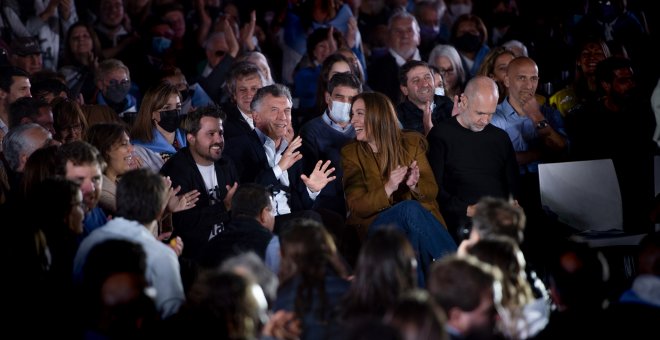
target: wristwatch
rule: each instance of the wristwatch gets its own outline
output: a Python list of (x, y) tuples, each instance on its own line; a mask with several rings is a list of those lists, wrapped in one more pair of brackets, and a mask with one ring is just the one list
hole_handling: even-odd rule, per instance
[(549, 125), (547, 120), (544, 119), (544, 120), (539, 121), (536, 125), (536, 129), (542, 129), (548, 126)]

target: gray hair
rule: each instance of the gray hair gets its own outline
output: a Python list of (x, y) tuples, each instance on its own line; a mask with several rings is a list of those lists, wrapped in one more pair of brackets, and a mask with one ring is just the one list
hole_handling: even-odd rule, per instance
[(229, 258), (223, 262), (220, 267), (220, 270), (224, 272), (236, 272), (237, 269), (242, 269), (246, 271), (252, 281), (257, 283), (262, 289), (266, 298), (270, 304), (275, 302), (279, 282), (277, 276), (267, 267), (262, 259), (255, 252), (249, 251)]
[(262, 87), (263, 86), (267, 85), (267, 81), (261, 71), (257, 65), (249, 61), (245, 60), (246, 61), (240, 61), (234, 64), (229, 71), (229, 74), (226, 82), (228, 91), (232, 96), (236, 94), (236, 85), (238, 80), (241, 79), (256, 75), (260, 79)]
[[(49, 143), (52, 138), (51, 133), (41, 126), (35, 123), (29, 123), (14, 127), (9, 130), (2, 143), (5, 157), (11, 170), (16, 171), (20, 165), (20, 158), (22, 154), (29, 156), (38, 149)], [(48, 135), (47, 143), (37, 144), (35, 140), (29, 137), (29, 133), (28, 132), (35, 129), (41, 130)]]
[(436, 61), (439, 56), (444, 56), (449, 59), (453, 69), (457, 72), (458, 78), (460, 84), (465, 84), (466, 80), (466, 76), (465, 71), (462, 65), (462, 61), (460, 56), (458, 52), (454, 46), (446, 44), (439, 44), (431, 51), (429, 55), (428, 62), (431, 66), (436, 66), (434, 67), (440, 68)]
[(116, 59), (107, 59), (100, 62), (95, 73), (95, 80), (96, 82), (104, 80), (106, 75), (111, 72), (117, 69), (121, 69), (125, 70), (130, 81), (131, 78), (130, 75), (130, 71), (128, 67), (120, 60)]
[(290, 91), (285, 85), (279, 84), (273, 84), (271, 85), (265, 86), (259, 89), (254, 96), (250, 105), (251, 111), (255, 112), (260, 108), (262, 100), (269, 94), (274, 97), (286, 97), (292, 103), (292, 99)]
[(527, 48), (521, 41), (517, 40), (509, 40), (501, 45), (501, 46), (510, 51), (514, 52), (514, 54), (517, 54), (516, 48), (520, 50), (521, 54), (515, 56), (523, 56), (528, 57), (528, 52)]
[(404, 10), (397, 10), (389, 18), (387, 27), (388, 31), (392, 31), (392, 25), (395, 20), (402, 19), (411, 19), (413, 23), (413, 28), (415, 31), (415, 33), (418, 37), (420, 33), (420, 28), (417, 20), (414, 15)]

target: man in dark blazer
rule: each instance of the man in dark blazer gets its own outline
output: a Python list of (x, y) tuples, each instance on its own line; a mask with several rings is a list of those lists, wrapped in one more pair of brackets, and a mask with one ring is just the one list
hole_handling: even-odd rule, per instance
[(329, 168), (330, 161), (319, 161), (309, 176), (303, 174), (302, 155), (297, 149), (302, 146), (302, 137), (293, 138), (290, 131), (292, 102), (289, 88), (279, 84), (274, 84), (259, 89), (251, 102), (251, 109), (256, 129), (243, 137), (232, 145), (232, 153), (236, 155), (235, 160), (242, 182), (253, 182), (261, 184), (269, 188), (274, 196), (274, 213), (276, 217), (276, 231), (287, 220), (292, 217), (298, 217), (299, 213), (312, 208), (314, 201), (322, 189), (336, 177), (332, 175), (334, 168)]
[(201, 248), (213, 237), (224, 230), (224, 226), (229, 220), (229, 212), (231, 208), (231, 200), (238, 186), (239, 176), (231, 160), (222, 156), (224, 145), (222, 122), (225, 114), (217, 106), (208, 106), (189, 113), (182, 126), (186, 131), (187, 147), (181, 149), (166, 162), (161, 169), (162, 174), (170, 177), (174, 187), (181, 186), (181, 192), (188, 192), (196, 189), (200, 194), (195, 207), (172, 214), (174, 236), (180, 236), (185, 244), (182, 256), (196, 258)]
[(418, 47), (420, 40), (419, 26), (414, 16), (404, 11), (393, 13), (388, 23), (388, 49), (384, 54), (373, 58), (368, 67), (368, 80), (370, 88), (374, 91), (380, 92), (388, 96), (394, 105), (400, 102), (400, 92), (398, 75), (399, 73), (399, 68), (409, 60), (421, 60)]

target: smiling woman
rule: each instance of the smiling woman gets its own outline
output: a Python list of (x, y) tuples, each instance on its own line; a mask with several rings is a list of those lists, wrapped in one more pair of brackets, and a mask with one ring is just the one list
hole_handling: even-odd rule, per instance
[(419, 282), (423, 286), (426, 271), (433, 260), (456, 250), (456, 245), (444, 226), (444, 222), (435, 199), (438, 192), (438, 188), (426, 156), (427, 142), (420, 133), (400, 129), (393, 106), (386, 95), (375, 93), (363, 93), (355, 97), (353, 101), (351, 122), (356, 132), (356, 141), (343, 147), (341, 153), (344, 172), (343, 182), (349, 215), (346, 223), (355, 227), (363, 240), (385, 225), (392, 224), (406, 233), (418, 257), (419, 268), (418, 272)]
[(116, 208), (116, 186), (118, 178), (131, 169), (133, 165), (133, 159), (132, 157), (133, 147), (130, 143), (126, 128), (118, 123), (102, 123), (90, 126), (87, 136), (87, 141), (98, 149), (107, 164), (103, 175), (104, 177), (99, 205), (108, 215), (114, 215)]

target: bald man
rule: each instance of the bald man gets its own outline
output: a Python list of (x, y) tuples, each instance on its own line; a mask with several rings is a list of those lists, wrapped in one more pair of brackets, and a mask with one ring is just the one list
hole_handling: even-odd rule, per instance
[(517, 192), (518, 172), (513, 146), (506, 132), (491, 125), (490, 122), (496, 110), (499, 94), (494, 80), (484, 76), (476, 76), (469, 81), (462, 96), (455, 99), (457, 115), (448, 120), (435, 125), (428, 134), (429, 148), (428, 157), (440, 189), (437, 199), (448, 228), (458, 242), (469, 234), (471, 218), (474, 214), (474, 206), (482, 196), (489, 196), (505, 198), (516, 197)]

